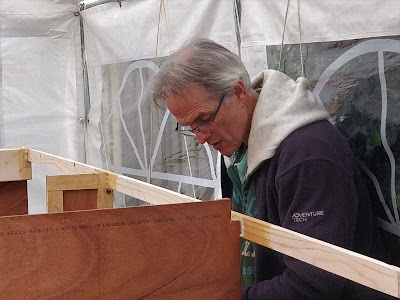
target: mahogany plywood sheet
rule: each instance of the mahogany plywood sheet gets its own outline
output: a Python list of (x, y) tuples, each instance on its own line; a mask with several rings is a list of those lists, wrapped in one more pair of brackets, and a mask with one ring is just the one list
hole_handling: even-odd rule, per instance
[(28, 206), (27, 183), (26, 179), (19, 181), (0, 182), (0, 216), (6, 216), (26, 214), (28, 213)]
[(82, 210), (95, 209), (97, 208), (97, 193), (98, 193), (97, 189), (89, 189), (87, 190), (71, 190), (63, 192), (63, 210), (66, 211)]
[(239, 222), (230, 220), (230, 200), (112, 209), (67, 212), (56, 214), (0, 217), (0, 265), (0, 299), (177, 299), (240, 299), (239, 234), (240, 228)]

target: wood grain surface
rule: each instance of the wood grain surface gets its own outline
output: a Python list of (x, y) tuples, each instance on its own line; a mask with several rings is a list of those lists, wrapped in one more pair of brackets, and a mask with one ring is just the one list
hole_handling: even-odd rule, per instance
[(0, 299), (240, 299), (239, 236), (240, 226), (238, 221), (230, 221), (230, 200), (126, 208), (67, 212), (55, 214), (0, 217), (0, 264)]
[(25, 179), (20, 181), (0, 182), (0, 216), (6, 216), (17, 215), (28, 214), (28, 205), (27, 182)]
[(0, 182), (7, 181), (12, 181), (27, 180), (32, 179), (32, 173), (31, 162), (26, 160), (27, 156), (27, 149), (21, 148), (17, 149), (0, 149)]

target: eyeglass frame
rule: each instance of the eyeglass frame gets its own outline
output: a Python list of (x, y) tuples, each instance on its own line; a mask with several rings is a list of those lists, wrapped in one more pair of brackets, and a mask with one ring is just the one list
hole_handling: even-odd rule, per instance
[(219, 111), (223, 101), (225, 97), (225, 94), (222, 94), (222, 97), (220, 98), (218, 106), (211, 119), (207, 121), (206, 121), (192, 129), (179, 129), (179, 126), (181, 126), (178, 121), (175, 129), (175, 133), (176, 132), (182, 135), (189, 136), (194, 136), (195, 138), (195, 131), (202, 127), (203, 126), (211, 122), (215, 124), (217, 124), (215, 121), (216, 116)]

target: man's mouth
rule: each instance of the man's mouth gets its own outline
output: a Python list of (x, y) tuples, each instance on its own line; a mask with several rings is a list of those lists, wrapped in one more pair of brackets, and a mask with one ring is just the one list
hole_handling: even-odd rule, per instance
[(215, 143), (211, 145), (215, 150), (220, 151), (220, 150), (222, 146), (222, 141)]

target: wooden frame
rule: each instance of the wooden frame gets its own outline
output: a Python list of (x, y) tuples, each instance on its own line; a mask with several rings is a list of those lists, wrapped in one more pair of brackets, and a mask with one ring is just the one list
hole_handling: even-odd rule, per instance
[(113, 193), (112, 189), (108, 188), (106, 180), (107, 178), (107, 173), (100, 173), (98, 174), (88, 174), (66, 175), (46, 176), (47, 204), (47, 212), (50, 213), (67, 211), (91, 209), (96, 209), (113, 208)]
[[(242, 227), (242, 236), (252, 241), (303, 261), (387, 294), (400, 298), (400, 268), (342, 248), (309, 237), (232, 211), (232, 219), (241, 221)], [(13, 149), (9, 150), (1, 150), (0, 154), (4, 151), (9, 153), (0, 155), (3, 161), (0, 166), (6, 167), (15, 178), (23, 178), (21, 170), (19, 166), (27, 166), (31, 163), (35, 164), (68, 174), (102, 174), (103, 178), (102, 183), (105, 187), (134, 197), (155, 205), (176, 203), (199, 202), (196, 199), (133, 179), (128, 177), (80, 163), (31, 149)], [(5, 180), (4, 173), (0, 173), (0, 179)], [(8, 158), (8, 164), (4, 164), (4, 157)]]

